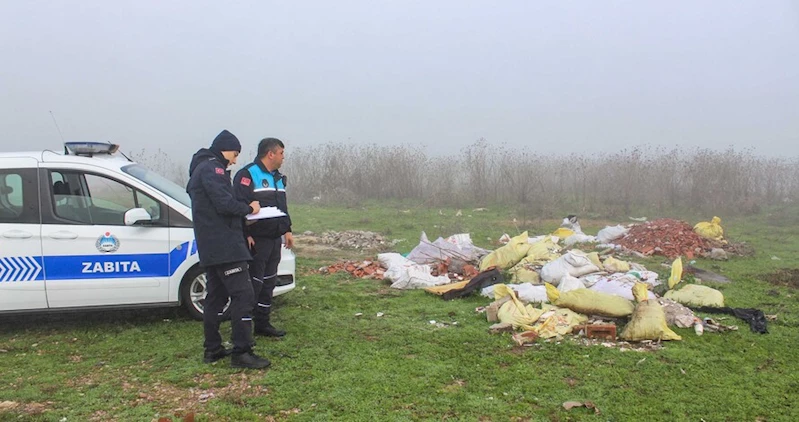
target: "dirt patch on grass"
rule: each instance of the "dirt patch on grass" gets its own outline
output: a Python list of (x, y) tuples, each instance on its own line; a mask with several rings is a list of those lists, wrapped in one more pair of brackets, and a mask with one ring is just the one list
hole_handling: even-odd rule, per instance
[(0, 401), (0, 415), (7, 413), (15, 413), (21, 416), (23, 415), (28, 416), (39, 415), (51, 409), (54, 403), (49, 401), (44, 403), (34, 402), (29, 402), (25, 403), (12, 401)]
[(295, 252), (300, 253), (305, 256), (322, 257), (330, 256), (333, 253), (342, 251), (340, 249), (333, 246), (326, 245), (320, 244), (313, 244), (301, 243), (304, 239), (299, 236), (296, 236), (300, 239), (295, 239), (296, 244), (294, 245)]
[(393, 289), (389, 287), (383, 287), (371, 292), (365, 292), (364, 294), (366, 295), (389, 298), (398, 297), (402, 296), (402, 292), (396, 289)]
[[(243, 405), (246, 399), (269, 394), (267, 387), (260, 385), (253, 385), (251, 381), (259, 379), (258, 375), (248, 374), (243, 372), (220, 376), (208, 373), (197, 375), (189, 382), (190, 386), (181, 386), (165, 381), (158, 381), (148, 384), (135, 379), (131, 374), (124, 371), (113, 375), (121, 379), (121, 383), (113, 388), (120, 388), (131, 396), (123, 406), (132, 407), (146, 404), (153, 407), (163, 415), (173, 415), (179, 418), (186, 418), (205, 414), (205, 408), (208, 402), (219, 399)], [(81, 388), (98, 386), (112, 374), (94, 373), (68, 381), (67, 386), (74, 388), (79, 392)], [(97, 409), (90, 419), (98, 421), (116, 420), (114, 414), (119, 409), (115, 406), (108, 409)], [(21, 413), (21, 409), (13, 409), (14, 412)], [(28, 406), (32, 411), (37, 408)]]
[(517, 345), (512, 347), (509, 351), (511, 354), (516, 355), (521, 355), (528, 351), (531, 348), (528, 346), (521, 346)]
[(774, 272), (766, 275), (764, 277), (768, 282), (774, 285), (792, 287), (790, 288), (799, 289), (799, 269), (779, 269)]
[(245, 373), (237, 373), (229, 376), (227, 385), (203, 388), (202, 385), (218, 385), (217, 380), (212, 374), (202, 374), (194, 377), (194, 382), (197, 387), (180, 387), (167, 382), (158, 382), (148, 385), (137, 383), (123, 382), (122, 387), (124, 391), (135, 393), (135, 398), (128, 403), (132, 406), (148, 403), (157, 408), (179, 415), (201, 410), (207, 402), (218, 398), (222, 398), (234, 401), (268, 394), (268, 390), (265, 386), (251, 384), (252, 376)]
[(301, 234), (295, 235), (295, 242), (298, 247), (305, 248), (309, 248), (313, 247), (319, 251), (342, 250), (362, 250), (379, 251), (388, 250), (398, 242), (390, 240), (375, 232), (354, 230), (340, 232), (330, 231), (324, 232), (320, 234), (307, 231)]
[(456, 379), (451, 383), (443, 387), (442, 391), (449, 393), (455, 392), (461, 390), (468, 383), (464, 380), (460, 379)]

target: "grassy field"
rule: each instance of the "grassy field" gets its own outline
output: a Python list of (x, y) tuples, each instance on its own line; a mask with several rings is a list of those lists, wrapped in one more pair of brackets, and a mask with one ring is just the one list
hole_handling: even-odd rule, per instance
[[(477, 296), (449, 302), (420, 291), (394, 291), (383, 281), (353, 279), (345, 274), (320, 275), (315, 270), (340, 258), (367, 257), (351, 251), (335, 251), (315, 256), (298, 256), (298, 289), (276, 299), (276, 324), (290, 333), (282, 340), (258, 339), (257, 351), (273, 360), (273, 367), (265, 372), (232, 370), (225, 362), (202, 365), (202, 326), (177, 309), (36, 316), (0, 317), (0, 420), (82, 421), (184, 419), (215, 420), (530, 420), (799, 421), (795, 400), (799, 397), (799, 294), (797, 280), (770, 280), (769, 275), (782, 268), (799, 269), (799, 212), (794, 208), (768, 210), (749, 218), (723, 218), (728, 237), (754, 245), (757, 255), (723, 262), (698, 261), (696, 266), (717, 270), (734, 281), (720, 286), (729, 306), (761, 308), (766, 314), (778, 314), (766, 335), (751, 333), (745, 322), (728, 317), (723, 323), (739, 325), (740, 331), (696, 337), (691, 329), (675, 329), (685, 340), (667, 344), (663, 350), (645, 353), (576, 344), (568, 339), (518, 348), (508, 334), (490, 335), (485, 317), (474, 310), (490, 301)], [(469, 231), (477, 245), (491, 248), (502, 233), (546, 234), (558, 226), (560, 218), (537, 219), (518, 209), (463, 210), (463, 217), (455, 217), (455, 209), (430, 209), (402, 204), (370, 204), (354, 208), (295, 206), (292, 212), (296, 232), (359, 229), (377, 231), (393, 239), (406, 239), (395, 246), (398, 252), (409, 252), (423, 229), (430, 238)], [(608, 223), (627, 222), (625, 218), (582, 219), (584, 232), (593, 233)], [(583, 408), (564, 410), (563, 401), (593, 401), (601, 413)], [(654, 258), (643, 263), (658, 272), (664, 259)], [(701, 216), (671, 215), (695, 223)], [(441, 328), (429, 323), (430, 319), (449, 324)]]

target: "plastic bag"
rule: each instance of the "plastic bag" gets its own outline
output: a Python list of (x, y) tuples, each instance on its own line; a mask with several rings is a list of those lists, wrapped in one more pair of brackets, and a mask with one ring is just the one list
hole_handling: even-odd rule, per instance
[(570, 275), (575, 277), (579, 277), (590, 273), (599, 271), (599, 267), (595, 266), (584, 252), (577, 250), (572, 250), (555, 260), (544, 265), (540, 272), (541, 280), (557, 285), (565, 275)]
[(556, 287), (548, 283), (544, 285), (546, 286), (548, 297), (551, 303), (557, 306), (567, 308), (579, 313), (593, 315), (597, 315), (615, 318), (620, 317), (625, 317), (631, 315), (634, 309), (634, 304), (630, 301), (621, 297), (607, 294), (587, 289), (579, 289), (564, 293), (559, 292)]
[(620, 225), (615, 226), (608, 226), (598, 232), (597, 237), (597, 241), (602, 244), (612, 243), (612, 241), (620, 238), (627, 234), (630, 229)]
[(555, 236), (556, 236), (560, 239), (565, 239), (576, 234), (575, 233), (574, 231), (563, 227), (561, 227), (557, 229), (550, 235)]
[(695, 306), (724, 307), (724, 298), (722, 293), (715, 289), (703, 285), (689, 284), (678, 290), (670, 290), (663, 297), (673, 300), (686, 306)]
[(503, 270), (507, 270), (517, 264), (521, 259), (525, 257), (531, 246), (528, 242), (528, 236), (527, 231), (511, 239), (509, 243), (493, 251), (483, 258), (480, 264), (480, 271), (484, 271), (490, 267), (495, 266)]
[(723, 241), (723, 237), (724, 233), (721, 224), (721, 219), (715, 215), (710, 222), (703, 222), (697, 223), (694, 227), (694, 232), (703, 237), (709, 239), (719, 241)]
[(657, 340), (682, 340), (682, 338), (668, 327), (663, 309), (657, 300), (646, 300), (648, 291), (646, 284), (638, 283), (632, 289), (632, 293), (639, 302), (636, 305), (630, 321), (625, 327), (620, 336), (621, 339), (628, 341)]

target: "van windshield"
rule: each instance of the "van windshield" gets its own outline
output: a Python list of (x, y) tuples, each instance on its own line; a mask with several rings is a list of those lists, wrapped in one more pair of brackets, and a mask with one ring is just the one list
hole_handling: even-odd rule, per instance
[(191, 200), (184, 188), (155, 172), (154, 172), (139, 164), (132, 164), (121, 168), (121, 170), (149, 185), (173, 199), (188, 207), (191, 207)]

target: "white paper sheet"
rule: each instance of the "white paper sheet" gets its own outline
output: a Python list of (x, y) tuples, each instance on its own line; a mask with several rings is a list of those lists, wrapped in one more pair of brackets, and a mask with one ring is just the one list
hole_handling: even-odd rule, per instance
[(254, 214), (250, 214), (246, 216), (247, 220), (256, 220), (272, 218), (286, 216), (286, 214), (281, 211), (276, 207), (262, 207), (258, 213)]

